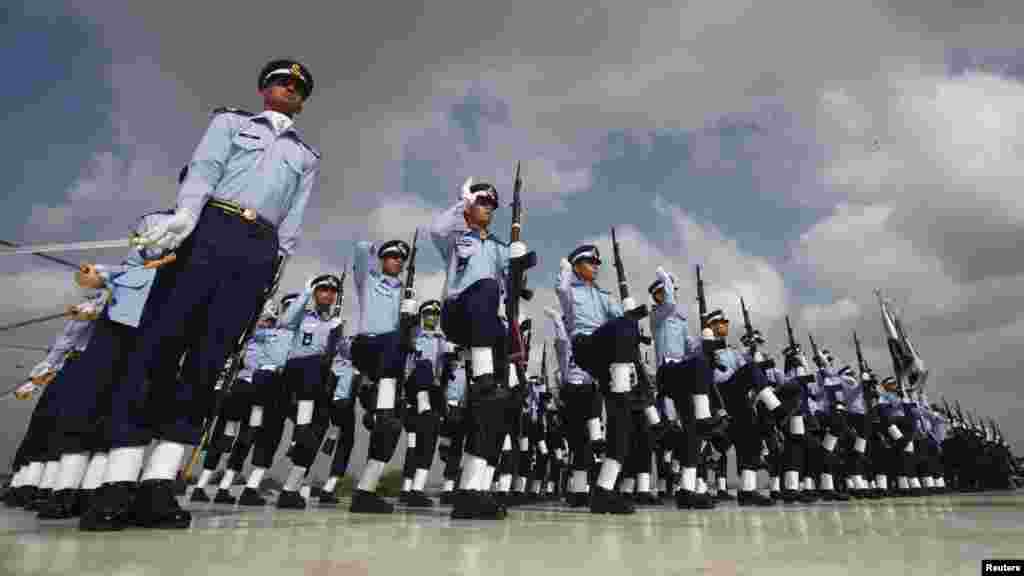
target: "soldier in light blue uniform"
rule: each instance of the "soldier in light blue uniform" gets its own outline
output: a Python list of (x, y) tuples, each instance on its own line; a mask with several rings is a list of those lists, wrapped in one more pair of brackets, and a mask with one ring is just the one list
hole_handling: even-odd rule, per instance
[(593, 245), (581, 245), (574, 250), (561, 263), (556, 290), (566, 321), (566, 327), (571, 339), (573, 357), (576, 363), (593, 377), (604, 395), (607, 427), (606, 441), (607, 447), (595, 487), (591, 490), (590, 509), (592, 513), (630, 514), (635, 512), (634, 507), (613, 490), (616, 480), (629, 453), (632, 422), (628, 395), (631, 389), (636, 351), (639, 344), (639, 332), (637, 322), (624, 315), (624, 306), (632, 310), (636, 305), (632, 302), (618, 303), (613, 301), (609, 292), (597, 286), (595, 282), (601, 261), (598, 248)]
[(351, 336), (343, 334), (338, 343), (338, 349), (331, 364), (328, 389), (333, 391), (329, 416), (331, 424), (338, 427), (337, 438), (333, 439), (329, 436), (320, 450), (327, 455), (333, 455), (329, 476), (320, 493), (319, 500), (320, 505), (336, 505), (338, 501), (335, 491), (337, 484), (346, 473), (354, 444), (356, 387), (360, 377), (351, 360)]
[(879, 397), (880, 415), (892, 447), (884, 467), (888, 476), (895, 476), (897, 482), (891, 493), (902, 495), (911, 495), (910, 477), (912, 473), (915, 429), (910, 399), (901, 397), (896, 377), (888, 377), (882, 381), (882, 392)]
[(353, 262), (354, 280), (359, 306), (359, 322), (350, 348), (354, 365), (377, 388), (372, 407), (368, 406), (372, 427), (368, 460), (353, 496), (351, 512), (380, 513), (393, 513), (393, 506), (376, 494), (377, 484), (384, 467), (393, 455), (401, 429), (401, 423), (396, 412), (398, 387), (405, 371), (403, 348), (409, 344), (402, 341), (401, 314), (416, 316), (418, 305), (414, 299), (403, 299), (403, 285), (398, 277), (411, 253), (410, 247), (404, 241), (394, 240), (383, 243), (378, 249), (374, 243), (362, 241), (357, 243)]
[[(240, 473), (250, 451), (259, 440), (265, 441), (263, 430), (265, 421), (273, 418), (281, 385), (279, 377), (285, 363), (293, 334), (289, 330), (278, 328), (276, 323), (280, 313), (273, 299), (267, 301), (261, 314), (256, 328), (245, 345), (242, 365), (231, 389), (229, 401), (224, 416), (227, 421), (225, 428), (233, 429), (235, 437), (226, 468), (214, 499), (215, 503), (263, 506), (266, 502), (255, 490), (247, 486), (237, 500), (229, 493), (234, 480)], [(261, 461), (260, 457), (265, 450), (256, 449), (253, 458), (253, 473), (257, 486), (269, 462)], [(205, 466), (193, 494), (192, 501), (213, 472)], [(274, 440), (272, 449), (278, 445)]]
[[(256, 329), (246, 346), (244, 364), (235, 388), (251, 401), (248, 415), (252, 440), (252, 470), (247, 479), (246, 485), (236, 502), (243, 506), (262, 506), (267, 503), (258, 491), (267, 469), (273, 466), (273, 458), (280, 443), (287, 411), (292, 409), (289, 391), (282, 377), (295, 336), (294, 332), (277, 321), (298, 305), (299, 293), (291, 293), (281, 297), (276, 319), (265, 318), (263, 325)], [(249, 445), (244, 442), (236, 442), (228, 466), (229, 471), (240, 472), (249, 451)], [(251, 371), (251, 380), (244, 379)]]
[(588, 506), (588, 473), (594, 461), (594, 445), (603, 441), (600, 409), (593, 378), (574, 362), (571, 342), (564, 318), (554, 309), (546, 307), (545, 312), (551, 323), (554, 334), (554, 346), (560, 373), (565, 384), (561, 391), (561, 399), (565, 407), (563, 417), (565, 423), (563, 433), (569, 447), (571, 476), (566, 499), (567, 504), (574, 508)]
[(928, 437), (930, 459), (928, 469), (931, 486), (926, 484), (925, 489), (931, 493), (936, 494), (945, 492), (946, 486), (944, 475), (943, 456), (942, 448), (947, 436), (947, 421), (937, 405), (932, 404), (928, 407), (927, 416), (929, 418)]
[(847, 421), (847, 408), (845, 404), (844, 384), (835, 367), (836, 361), (830, 350), (822, 348), (820, 356), (814, 359), (817, 366), (816, 381), (820, 394), (821, 448), (818, 473), (820, 494), (826, 501), (844, 501), (849, 499), (849, 495), (836, 489), (836, 476), (840, 473), (839, 462), (841, 447), (838, 440), (850, 436)]
[[(61, 469), (62, 462), (71, 465), (61, 456), (65, 451), (63, 444), (53, 432), (59, 424), (59, 414), (65, 403), (74, 402), (77, 398), (74, 387), (77, 383), (75, 367), (89, 344), (95, 329), (95, 320), (105, 305), (106, 295), (99, 292), (93, 292), (80, 304), (72, 308), (72, 319), (67, 322), (44, 358), (30, 372), (28, 382), (15, 391), (16, 398), (28, 399), (41, 387), (42, 392), (30, 418), (28, 426), (16, 451), (12, 468), (16, 473), (9, 506), (24, 507), (28, 510), (39, 510), (45, 519), (54, 505), (62, 504), (69, 495), (68, 509), (76, 504), (74, 494), (62, 494), (55, 498), (54, 491), (61, 474), (70, 472), (67, 468)], [(92, 290), (102, 285), (98, 282), (93, 286), (81, 285)], [(79, 463), (83, 474), (86, 466), (84, 461)]]
[(409, 428), (406, 454), (401, 502), (410, 507), (432, 507), (435, 503), (424, 493), (425, 485), (434, 456), (440, 424), (440, 415), (445, 401), (439, 384), (444, 366), (447, 340), (440, 330), (441, 301), (429, 300), (420, 305), (418, 313), (419, 322), (415, 336), (415, 354), (409, 359), (412, 366), (411, 374), (406, 380), (405, 395), (408, 406), (407, 427)]
[(445, 463), (444, 472), (444, 480), (440, 502), (445, 505), (450, 505), (460, 473), (460, 465), (463, 453), (467, 426), (466, 420), (467, 363), (468, 351), (461, 350), (448, 340), (445, 345), (441, 376), (441, 384), (445, 397), (444, 420), (441, 427), (438, 452), (441, 460)]
[[(789, 422), (789, 415), (796, 410), (798, 401), (796, 395), (787, 394), (785, 374), (770, 355), (762, 353), (759, 364), (767, 382), (772, 388), (781, 404), (780, 411), (787, 416), (777, 420), (771, 411), (768, 411), (766, 406), (758, 408), (761, 432), (768, 452), (768, 468), (771, 498), (781, 500), (781, 480), (785, 466), (785, 438)], [(766, 349), (766, 341), (759, 329), (754, 331), (754, 338), (760, 351)], [(743, 343), (747, 342), (744, 336)]]
[(292, 438), (292, 446), (288, 453), (293, 465), (276, 504), (278, 508), (305, 509), (306, 501), (298, 492), (302, 479), (315, 460), (327, 419), (316, 417), (327, 412), (328, 406), (324, 405), (325, 368), (332, 359), (325, 358), (332, 333), (340, 327), (341, 319), (337, 316), (335, 307), (341, 287), (341, 279), (331, 274), (319, 274), (309, 279), (303, 292), (280, 318), (279, 327), (292, 332), (292, 341), (282, 377), (283, 383), (294, 395), (297, 401)]
[[(115, 530), (124, 525), (130, 503), (130, 487), (142, 474), (132, 516), (146, 525), (188, 527), (175, 500), (173, 484), (188, 445), (199, 443), (202, 418), (208, 412), (215, 381), (235, 343), (262, 306), (282, 260), (295, 251), (305, 209), (319, 175), (319, 155), (303, 142), (294, 128), (294, 115), (300, 112), (314, 85), (309, 70), (297, 62), (280, 60), (263, 67), (256, 84), (263, 98), (264, 111), (256, 115), (237, 110), (218, 110), (193, 155), (172, 216), (143, 236), (144, 243), (176, 252), (175, 286), (156, 303), (153, 323), (144, 330), (122, 385), (113, 391), (112, 449), (106, 482), (119, 485), (105, 492), (95, 506), (106, 520), (88, 527), (95, 530)], [(165, 375), (174, 374), (187, 347), (197, 375), (168, 385)], [(160, 404), (147, 405), (147, 381), (182, 389), (160, 395)], [(145, 447), (155, 438), (159, 442), (143, 466)]]
[(689, 337), (685, 307), (679, 306), (676, 299), (678, 288), (675, 278), (659, 265), (656, 271), (656, 280), (649, 286), (648, 291), (655, 303), (650, 319), (656, 361), (658, 386), (665, 395), (664, 408), (668, 419), (678, 421), (682, 427), (681, 433), (673, 435), (672, 455), (681, 463), (680, 489), (676, 493), (677, 507), (681, 509), (708, 509), (714, 507), (714, 501), (706, 494), (697, 494), (697, 469), (700, 440), (709, 434), (715, 423), (711, 416), (709, 395), (712, 378), (711, 368), (706, 356), (690, 348), (693, 343)]
[[(748, 358), (747, 354), (727, 344), (726, 339), (729, 332), (729, 321), (722, 310), (716, 309), (702, 317), (702, 325), (710, 328), (712, 339), (702, 332), (701, 346), (706, 356), (711, 346), (710, 363), (714, 367), (713, 378), (721, 394), (725, 409), (730, 416), (729, 439), (735, 450), (741, 485), (736, 498), (740, 505), (771, 506), (775, 501), (757, 492), (757, 471), (760, 467), (761, 457), (761, 431), (749, 399), (751, 392), (774, 413), (781, 412), (781, 404), (777, 399), (759, 364), (763, 359), (760, 354), (755, 358)], [(718, 500), (733, 500), (725, 484), (727, 468), (727, 454), (723, 451), (716, 474)]]
[(500, 519), (506, 515), (504, 509), (486, 493), (485, 479), (487, 466), (496, 464), (503, 434), (507, 394), (495, 375), (495, 363), (503, 368), (496, 373), (504, 374), (505, 339), (507, 330), (497, 314), (506, 287), (510, 258), (524, 257), (527, 253), (525, 244), (521, 242), (508, 245), (494, 237), (489, 230), (493, 212), (499, 205), (497, 190), (489, 183), (474, 183), (471, 177), (463, 184), (461, 198), (453, 206), (435, 217), (431, 225), (431, 235), (444, 263), (446, 272), (441, 321), (442, 330), (452, 343), (469, 350), (472, 380), (468, 395), (471, 417), (468, 422), (468, 444), (464, 455), (459, 487), (460, 492), (452, 511), (452, 518)]
[(803, 491), (802, 479), (807, 475), (807, 439), (809, 430), (817, 430), (813, 416), (818, 408), (812, 391), (816, 384), (816, 377), (808, 368), (808, 363), (798, 343), (783, 350), (785, 380), (784, 389), (793, 390), (800, 408), (789, 419), (784, 455), (783, 478), (781, 497), (784, 502), (814, 502), (816, 498), (811, 491)]
[(845, 471), (846, 477), (846, 487), (852, 497), (859, 498), (871, 498), (870, 488), (865, 479), (867, 463), (867, 437), (865, 427), (871, 428), (866, 416), (867, 404), (864, 397), (865, 380), (856, 376), (851, 366), (845, 365), (835, 373), (841, 385), (838, 392), (846, 409), (846, 423), (848, 427), (847, 442), (841, 446), (847, 455)]

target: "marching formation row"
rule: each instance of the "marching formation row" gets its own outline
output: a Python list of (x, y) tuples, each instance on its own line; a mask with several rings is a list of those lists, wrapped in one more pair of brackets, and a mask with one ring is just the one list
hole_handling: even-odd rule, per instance
[[(519, 170), (513, 192), (511, 242), (498, 241), (489, 229), (500, 198), (493, 184), (467, 180), (457, 201), (425, 227), (447, 270), (441, 298), (420, 303), (414, 290), (417, 241), (357, 242), (351, 270), (359, 309), (354, 327), (340, 321), (344, 279), (328, 273), (311, 277), (301, 293), (276, 296), (285, 261), (295, 248), (305, 207), (319, 172), (319, 155), (299, 138), (292, 121), (312, 92), (312, 76), (299, 62), (274, 61), (258, 76), (265, 110), (256, 115), (233, 109), (219, 109), (181, 177), (176, 210), (144, 216), (137, 229), (139, 252), (118, 266), (82, 265), (76, 283), (94, 292), (78, 306), (46, 359), (35, 368), (19, 397), (43, 389), (16, 457), (7, 505), (39, 510), (40, 518), (76, 518), (83, 530), (106, 531), (129, 527), (184, 528), (192, 521), (174, 494), (188, 446), (205, 445), (205, 464), (189, 499), (200, 503), (224, 453), (230, 454), (215, 502), (265, 506), (259, 487), (279, 445), (286, 420), (292, 420), (288, 476), (275, 505), (280, 508), (305, 508), (300, 490), (319, 453), (332, 455), (331, 475), (317, 496), (321, 505), (336, 504), (337, 484), (348, 468), (361, 404), (370, 450), (350, 501), (353, 513), (391, 513), (394, 505), (378, 495), (378, 483), (404, 429), (407, 437), (402, 502), (408, 506), (434, 506), (424, 487), (436, 455), (446, 463), (442, 501), (451, 504), (453, 519), (502, 519), (511, 504), (554, 496), (595, 513), (631, 514), (635, 503), (653, 504), (669, 496), (680, 509), (710, 508), (729, 495), (725, 488), (726, 454), (734, 452), (740, 484), (736, 498), (742, 506), (968, 490), (1011, 488), (1018, 471), (998, 429), (926, 401), (924, 367), (896, 317), (880, 302), (896, 374), (880, 381), (861, 359), (856, 371), (813, 342), (810, 363), (792, 334), (779, 365), (762, 351), (766, 340), (752, 327), (745, 304), (742, 349), (729, 346), (729, 320), (721, 310), (708, 310), (698, 278), (700, 334), (691, 335), (675, 277), (660, 267), (648, 289), (652, 309), (631, 298), (618, 243), (612, 235), (619, 299), (596, 283), (603, 260), (597, 245), (579, 245), (562, 259), (554, 288), (562, 310), (545, 309), (554, 342), (554, 361), (549, 371), (545, 344), (540, 375), (527, 375), (534, 323), (519, 308), (533, 296), (524, 275), (538, 260), (521, 239)], [(229, 492), (251, 454), (251, 470), (238, 501)], [(769, 472), (768, 494), (758, 489), (758, 470)], [(653, 347), (654, 372), (643, 362), (645, 345)]]

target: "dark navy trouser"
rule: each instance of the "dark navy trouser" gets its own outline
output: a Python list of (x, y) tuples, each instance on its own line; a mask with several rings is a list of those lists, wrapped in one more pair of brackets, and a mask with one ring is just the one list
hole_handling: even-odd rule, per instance
[(101, 451), (109, 440), (110, 391), (123, 372), (125, 362), (134, 349), (139, 333), (137, 328), (113, 322), (105, 314), (97, 320), (88, 346), (69, 373), (74, 385), (69, 387), (58, 408), (59, 417), (55, 431), (59, 440), (60, 450), (64, 453), (80, 453), (93, 449)]
[(403, 374), (403, 355), (401, 349), (401, 332), (397, 330), (392, 332), (372, 336), (366, 335), (357, 335), (353, 340), (351, 346), (352, 362), (358, 371), (375, 383), (382, 378), (391, 378), (400, 379)]
[(69, 359), (49, 384), (44, 387), (34, 408), (24, 435), (15, 454), (13, 465), (13, 470), (17, 470), (20, 466), (35, 462), (54, 460), (60, 454), (50, 447), (50, 439), (55, 419), (55, 410), (61, 394), (61, 383), (64, 379), (63, 374), (77, 361)]
[[(207, 415), (215, 381), (230, 351), (252, 317), (263, 306), (266, 288), (272, 283), (278, 247), (276, 232), (207, 206), (202, 212), (195, 230), (177, 251), (178, 260), (168, 266), (176, 278), (167, 290), (155, 290), (150, 293), (146, 308), (153, 312), (149, 322), (142, 326), (137, 353), (132, 355), (124, 374), (112, 391), (111, 438), (113, 447), (147, 445), (154, 437), (186, 444), (196, 444), (200, 437), (202, 420)], [(195, 355), (196, 377), (178, 380), (169, 376), (177, 373), (178, 363), (187, 349)]]
[(496, 347), (504, 337), (507, 331), (498, 314), (500, 299), (500, 288), (498, 282), (492, 279), (482, 279), (469, 286), (457, 296), (446, 300), (442, 306), (441, 319), (441, 327), (448, 340), (464, 348), (483, 347)]
[(588, 373), (603, 386), (610, 381), (610, 366), (614, 363), (630, 363), (634, 361), (639, 340), (639, 329), (636, 321), (622, 316), (606, 322), (589, 335), (576, 335), (572, 342), (572, 354), (576, 364)]

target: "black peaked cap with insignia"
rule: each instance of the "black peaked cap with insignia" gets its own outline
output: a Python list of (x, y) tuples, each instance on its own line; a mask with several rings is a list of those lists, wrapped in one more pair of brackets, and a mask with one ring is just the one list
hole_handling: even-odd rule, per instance
[(573, 250), (568, 257), (569, 262), (573, 265), (582, 260), (590, 260), (596, 262), (597, 264), (601, 264), (600, 253), (598, 247), (594, 245), (586, 244), (588, 245), (582, 245)]
[(440, 313), (442, 306), (440, 300), (427, 300), (420, 305), (419, 309), (419, 313), (423, 314), (427, 312), (433, 312)]
[(483, 192), (492, 201), (495, 211), (499, 206), (499, 198), (497, 190), (492, 184), (485, 182), (481, 182), (470, 185), (470, 193), (478, 193)]
[(660, 278), (652, 282), (648, 289), (649, 295), (653, 296), (656, 292), (664, 287), (664, 283)]
[(718, 321), (729, 322), (725, 315), (722, 309), (716, 309), (706, 314), (702, 317), (702, 324), (706, 326), (713, 322)]
[(340, 292), (341, 286), (341, 280), (336, 276), (332, 274), (324, 274), (314, 278), (311, 284), (314, 289), (321, 288), (326, 288), (333, 289)]
[(404, 261), (408, 259), (411, 249), (407, 243), (401, 240), (391, 240), (381, 245), (377, 253), (378, 258), (383, 258), (386, 256), (396, 255)]
[(312, 75), (306, 67), (297, 61), (288, 59), (280, 59), (271, 62), (264, 66), (260, 73), (258, 80), (258, 89), (263, 90), (266, 86), (268, 80), (278, 76), (293, 76), (303, 83), (305, 87), (304, 99), (308, 99), (312, 94), (314, 86), (314, 81)]

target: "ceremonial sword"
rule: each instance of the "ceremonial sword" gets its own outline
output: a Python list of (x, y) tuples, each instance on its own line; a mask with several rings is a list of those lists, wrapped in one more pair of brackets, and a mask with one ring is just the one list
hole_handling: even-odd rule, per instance
[(85, 251), (99, 249), (132, 247), (144, 245), (138, 237), (134, 236), (128, 238), (112, 240), (46, 244), (26, 246), (20, 246), (16, 248), (0, 250), (0, 256), (6, 256), (32, 254), (37, 255), (58, 252)]

